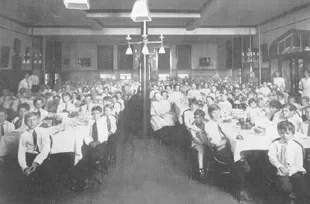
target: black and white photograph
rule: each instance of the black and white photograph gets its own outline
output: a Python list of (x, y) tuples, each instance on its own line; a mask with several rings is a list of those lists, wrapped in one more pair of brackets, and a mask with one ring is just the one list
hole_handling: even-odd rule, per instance
[(310, 0), (0, 0), (0, 204), (310, 204)]

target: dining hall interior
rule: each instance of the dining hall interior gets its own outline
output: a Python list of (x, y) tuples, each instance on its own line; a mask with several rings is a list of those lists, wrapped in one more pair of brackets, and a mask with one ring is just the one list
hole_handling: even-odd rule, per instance
[(304, 204), (309, 203), (310, 165), (310, 80), (310, 0), (272, 0), (268, 1), (246, 0), (39, 0), (0, 0), (0, 203), (60, 203), (117, 203), (140, 204), (177, 203), (192, 204), (207, 203)]

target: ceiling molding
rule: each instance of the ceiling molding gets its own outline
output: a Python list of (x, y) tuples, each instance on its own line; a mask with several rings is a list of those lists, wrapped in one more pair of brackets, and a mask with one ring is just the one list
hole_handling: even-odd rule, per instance
[[(200, 13), (190, 13), (172, 12), (174, 13), (166, 12), (151, 12), (151, 17), (154, 18), (199, 18), (201, 17)], [(113, 17), (120, 18), (130, 18), (131, 14), (130, 12), (90, 12), (90, 13), (86, 11), (86, 16), (89, 18), (115, 18)]]
[(12, 22), (20, 25), (27, 28), (30, 28), (30, 25), (25, 23), (12, 18), (5, 16), (0, 14), (0, 17), (10, 21)]
[(294, 13), (307, 8), (310, 6), (310, 3), (305, 3), (307, 4), (304, 4), (300, 6), (296, 7), (292, 9), (282, 13), (283, 14), (278, 15), (267, 20), (260, 23), (259, 25), (261, 26), (271, 22), (279, 19), (286, 16)]
[[(231, 35), (235, 36), (242, 35), (257, 35), (257, 27), (241, 28), (238, 27), (234, 28), (198, 28), (193, 31), (188, 31), (184, 28), (166, 28), (160, 27), (162, 28), (149, 28), (148, 31), (152, 35), (159, 35), (161, 34), (174, 36), (183, 35), (206, 35), (211, 36), (216, 35), (227, 36)], [(128, 34), (133, 35), (141, 35), (141, 28), (104, 28), (100, 30), (96, 30), (76, 28), (49, 28), (34, 28), (33, 31), (34, 35), (44, 36), (59, 35), (101, 35), (120, 36), (124, 36)]]
[(91, 28), (94, 30), (101, 30), (103, 27), (102, 23), (97, 19), (90, 19), (91, 24)]
[(186, 26), (186, 30), (191, 31), (192, 31), (199, 27), (203, 26), (203, 23), (207, 20), (208, 16), (211, 16), (216, 13), (227, 0), (207, 0), (203, 5), (201, 9), (200, 10), (201, 18), (190, 21)]

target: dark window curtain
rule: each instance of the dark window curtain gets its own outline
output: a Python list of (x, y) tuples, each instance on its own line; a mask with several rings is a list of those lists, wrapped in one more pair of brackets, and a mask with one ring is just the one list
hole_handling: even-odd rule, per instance
[[(133, 55), (126, 55), (126, 51), (128, 47), (127, 45), (119, 45), (117, 50), (118, 56), (118, 69), (121, 70), (133, 70)], [(133, 51), (133, 46), (132, 49)]]
[(182, 70), (187, 70), (191, 69), (191, 45), (176, 45), (177, 61), (177, 69)]
[(113, 46), (111, 45), (98, 45), (97, 48), (97, 62), (98, 70), (103, 71), (113, 71)]
[(161, 70), (170, 70), (170, 48), (165, 48), (165, 54), (159, 54), (158, 52), (158, 69)]

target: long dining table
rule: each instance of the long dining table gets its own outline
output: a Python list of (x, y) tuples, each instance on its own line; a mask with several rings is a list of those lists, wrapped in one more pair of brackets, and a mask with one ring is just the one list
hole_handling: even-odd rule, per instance
[[(47, 134), (50, 135), (52, 144), (51, 145), (51, 149), (50, 154), (69, 153), (74, 153), (74, 163), (76, 164), (82, 157), (81, 148), (83, 144), (83, 139), (85, 135), (89, 133), (88, 125), (89, 117), (81, 116), (82, 117), (70, 118), (63, 118), (62, 124), (46, 128)], [(11, 132), (1, 137), (0, 144), (0, 157), (11, 155), (17, 155), (19, 142), (20, 137), (24, 129), (20, 129)]]
[[(255, 133), (254, 128), (248, 129), (242, 129), (237, 125), (237, 120), (232, 119), (230, 122), (223, 122), (220, 124), (225, 133), (226, 133), (231, 145), (231, 149), (234, 156), (234, 161), (236, 162), (240, 160), (241, 158), (245, 157), (245, 153), (251, 151), (268, 151), (270, 145), (273, 140), (280, 137), (277, 131), (277, 126), (271, 122), (266, 118), (259, 118), (256, 122), (257, 126), (263, 127), (267, 130), (261, 134)], [(188, 103), (178, 102), (173, 104), (176, 112), (177, 117), (182, 125), (182, 118), (183, 112), (189, 108)], [(300, 133), (295, 133), (295, 139), (306, 149), (310, 149), (310, 137), (307, 136)], [(243, 111), (238, 109), (234, 109), (231, 111), (231, 115), (240, 117), (244, 115)], [(243, 136), (239, 139), (238, 135)]]

